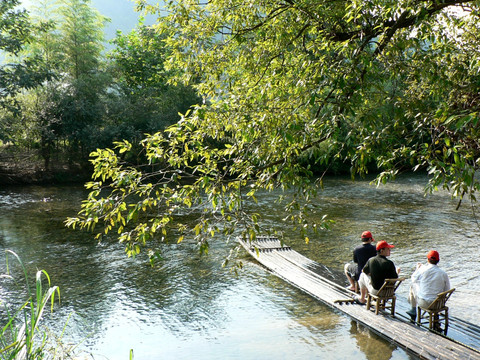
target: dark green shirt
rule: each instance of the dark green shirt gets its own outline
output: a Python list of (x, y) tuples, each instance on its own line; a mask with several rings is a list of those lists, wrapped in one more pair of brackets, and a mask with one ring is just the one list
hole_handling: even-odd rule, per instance
[(370, 258), (367, 262), (363, 270), (366, 274), (371, 276), (372, 283), (373, 289), (379, 290), (383, 284), (386, 279), (398, 278), (398, 275), (395, 266), (393, 262), (382, 255), (377, 255), (377, 256)]

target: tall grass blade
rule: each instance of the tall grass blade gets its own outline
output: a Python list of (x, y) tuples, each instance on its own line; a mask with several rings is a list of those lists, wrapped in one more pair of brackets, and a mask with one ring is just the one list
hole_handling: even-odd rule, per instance
[[(35, 285), (35, 294), (31, 290), (27, 270), (23, 263), (17, 254), (10, 250), (6, 250), (6, 259), (7, 275), (1, 278), (14, 279), (10, 274), (11, 269), (9, 257), (12, 256), (16, 259), (22, 268), (28, 300), (16, 311), (12, 314), (6, 305), (7, 323), (1, 328), (0, 335), (0, 358), (3, 360), (20, 360), (41, 359), (45, 358), (44, 350), (47, 338), (45, 334), (39, 339), (39, 326), (46, 307), (50, 302), (50, 307), (52, 312), (55, 302), (55, 296), (57, 295), (60, 302), (60, 289), (56, 286), (52, 286), (49, 275), (46, 271), (42, 270), (37, 271)], [(46, 278), (49, 287), (44, 292), (43, 283)], [(16, 324), (21, 320), (21, 325)]]

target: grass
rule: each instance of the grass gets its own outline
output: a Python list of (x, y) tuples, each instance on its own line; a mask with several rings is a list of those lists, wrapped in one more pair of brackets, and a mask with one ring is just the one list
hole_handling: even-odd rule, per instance
[[(17, 254), (10, 250), (6, 250), (6, 259), (7, 271), (1, 278), (15, 281), (14, 277), (10, 274), (10, 258), (12, 257), (17, 260), (22, 269), (25, 283), (26, 299), (16, 311), (11, 311), (6, 304), (2, 304), (6, 312), (6, 324), (1, 326), (0, 333), (0, 359), (18, 360), (41, 359), (57, 359), (61, 357), (47, 349), (49, 337), (47, 332), (41, 332), (39, 326), (48, 304), (52, 312), (57, 294), (60, 302), (60, 289), (56, 286), (52, 286), (48, 273), (43, 270), (36, 271), (35, 288), (31, 287), (26, 268)], [(43, 287), (46, 282), (47, 288)]]

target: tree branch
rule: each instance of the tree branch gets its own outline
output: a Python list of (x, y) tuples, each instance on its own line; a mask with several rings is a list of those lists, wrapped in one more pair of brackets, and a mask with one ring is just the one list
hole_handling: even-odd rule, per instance
[(385, 20), (381, 26), (373, 26), (363, 27), (354, 31), (344, 32), (336, 32), (331, 35), (331, 40), (340, 42), (360, 38), (365, 36), (370, 37), (377, 37), (387, 30), (390, 35), (389, 40), (397, 30), (409, 27), (417, 22), (422, 16), (430, 16), (447, 7), (469, 3), (475, 3), (471, 0), (445, 0), (441, 2), (433, 1), (418, 1), (421, 2), (426, 3), (425, 13), (420, 12), (414, 15), (408, 16), (409, 12), (405, 10), (397, 20)]

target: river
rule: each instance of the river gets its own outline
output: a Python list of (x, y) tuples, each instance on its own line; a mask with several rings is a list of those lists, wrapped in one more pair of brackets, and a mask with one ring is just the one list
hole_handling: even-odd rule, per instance
[[(407, 352), (385, 340), (262, 269), (241, 250), (238, 256), (245, 266), (238, 276), (220, 266), (234, 244), (219, 240), (212, 243), (209, 256), (200, 256), (192, 243), (162, 245), (162, 260), (152, 269), (143, 254), (134, 259), (126, 257), (122, 245), (112, 241), (97, 243), (89, 233), (67, 229), (62, 225), (66, 217), (75, 215), (87, 192), (80, 186), (28, 186), (0, 188), (0, 246), (18, 253), (33, 275), (36, 269), (45, 269), (61, 291), (61, 304), (55, 306), (54, 312), (45, 315), (44, 324), (57, 334), (66, 323), (63, 342), (78, 344), (85, 359), (128, 359), (131, 349), (135, 359), (362, 359), (376, 360), (413, 358)], [(423, 188), (426, 178), (421, 175), (410, 175), (378, 188), (363, 180), (353, 182), (346, 178), (333, 178), (325, 180), (325, 189), (319, 193), (311, 217), (319, 219), (325, 214), (335, 222), (329, 231), (322, 231), (307, 244), (280, 220), (284, 214), (273, 201), (273, 194), (263, 194), (254, 210), (266, 215), (263, 225), (285, 232), (288, 244), (307, 257), (338, 270), (350, 259), (352, 249), (358, 244), (361, 232), (369, 229), (377, 240), (384, 239), (395, 245), (391, 258), (407, 277), (411, 274), (416, 263), (425, 261), (427, 250), (436, 249), (441, 254), (440, 266), (446, 270), (456, 291), (449, 302), (451, 314), (480, 326), (480, 302), (474, 301), (480, 293), (480, 265), (478, 250), (480, 229), (470, 204), (466, 202), (456, 211), (457, 202), (442, 192), (423, 197)], [(0, 293), (1, 303), (16, 302), (14, 288), (3, 281)], [(398, 297), (405, 297), (409, 287), (407, 282), (398, 289)], [(5, 257), (0, 255), (0, 271), (5, 273)]]

